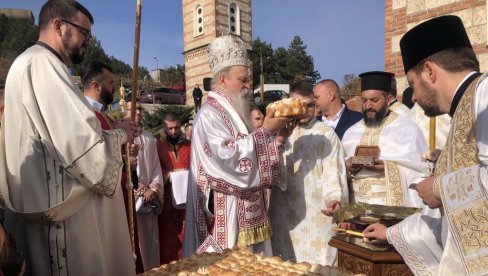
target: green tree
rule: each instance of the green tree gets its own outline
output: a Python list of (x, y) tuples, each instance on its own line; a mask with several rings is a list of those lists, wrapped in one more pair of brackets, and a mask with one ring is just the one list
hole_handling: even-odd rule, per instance
[(320, 78), (320, 74), (314, 68), (313, 58), (307, 54), (306, 49), (307, 47), (299, 36), (295, 36), (290, 44), (287, 52), (286, 63), (285, 68), (283, 68), (283, 76), (286, 81), (287, 79), (289, 83), (293, 82), (296, 78), (301, 76), (307, 79), (312, 83), (315, 83)]
[(299, 36), (295, 36), (287, 49), (280, 47), (273, 51), (272, 45), (265, 42), (258, 37), (253, 41), (251, 61), (252, 61), (253, 80), (254, 88), (259, 87), (261, 70), (260, 65), (260, 57), (262, 53), (263, 67), (263, 72), (265, 83), (285, 83), (292, 84), (296, 78), (304, 78), (314, 83), (320, 78), (320, 74), (314, 68), (313, 58), (305, 51), (307, 47), (303, 42)]
[(29, 47), (35, 43), (38, 37), (38, 31), (37, 27), (31, 24), (30, 21), (19, 19), (9, 18), (4, 15), (0, 15), (0, 79), (5, 79), (8, 71), (15, 58)]

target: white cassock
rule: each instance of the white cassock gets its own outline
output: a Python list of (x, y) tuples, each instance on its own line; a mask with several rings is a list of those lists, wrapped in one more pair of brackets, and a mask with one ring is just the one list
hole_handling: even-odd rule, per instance
[(0, 144), (1, 188), (3, 195), (9, 195), (10, 206), (17, 213), (7, 210), (6, 215), (6, 225), (26, 259), (27, 274), (44, 275), (134, 275), (135, 271), (120, 182), (122, 167), (121, 146), (127, 139), (124, 130), (102, 131), (99, 120), (83, 95), (71, 79), (67, 68), (57, 56), (44, 46), (36, 45), (28, 49), (16, 59), (11, 68), (6, 82), (5, 111), (1, 134), (3, 140)]
[(272, 241), (273, 255), (279, 256), (285, 260), (292, 260), (298, 262), (306, 262), (325, 265), (332, 265), (336, 259), (337, 249), (327, 245), (334, 233), (330, 229), (334, 226), (331, 218), (322, 214), (321, 209), (326, 209), (326, 203), (332, 200), (337, 200), (344, 203), (348, 202), (347, 182), (343, 148), (339, 139), (332, 128), (314, 118), (309, 123), (303, 126), (297, 126), (287, 140), (282, 158), (282, 174), (271, 193), (269, 214), (273, 232)]
[(401, 102), (397, 100), (394, 103), (389, 106), (390, 111), (393, 111), (398, 114), (404, 116), (409, 116), (411, 110), (404, 104)]
[[(428, 145), (429, 139), (430, 121), (430, 117), (426, 116), (424, 110), (416, 102), (410, 111), (408, 117), (418, 125), (422, 132), (424, 136), (426, 142)], [(436, 149), (443, 149), (445, 145), (450, 127), (450, 123), (451, 119), (448, 114), (443, 114), (445, 115), (436, 116), (436, 128), (435, 137), (436, 141), (435, 145)]]
[[(162, 186), (163, 180), (162, 172), (156, 146), (156, 141), (153, 135), (147, 131), (143, 131), (141, 135), (134, 140), (139, 147), (137, 173), (138, 173), (139, 187), (135, 192), (136, 200), (142, 199), (144, 193), (149, 189), (153, 190), (157, 194), (158, 198), (153, 200), (161, 202), (159, 205), (161, 209), (163, 205), (163, 192), (164, 190)], [(158, 214), (154, 210), (148, 213), (137, 211), (138, 234), (140, 250), (145, 272), (160, 265), (159, 242)]]
[[(211, 234), (221, 248), (231, 248), (236, 245), (245, 246), (253, 245), (251, 249), (260, 250), (267, 244), (270, 248), (269, 239), (271, 232), (267, 212), (268, 200), (264, 190), (271, 187), (272, 180), (280, 176), (280, 165), (278, 148), (268, 130), (260, 128), (250, 133), (230, 102), (223, 92), (211, 91), (206, 102), (196, 116), (193, 128), (190, 171), (188, 187), (183, 248), (183, 257), (189, 257)], [(214, 216), (209, 209), (209, 200), (211, 189), (213, 193)], [(270, 250), (265, 250), (268, 255)]]
[(427, 146), (420, 130), (417, 125), (405, 116), (390, 112), (381, 125), (374, 127), (366, 127), (363, 120), (359, 121), (345, 132), (342, 142), (346, 153), (346, 159), (355, 155), (356, 146), (379, 146), (380, 150), (379, 159), (385, 161), (385, 172), (381, 173), (369, 170), (363, 169), (352, 177), (353, 191), (354, 196), (351, 201), (393, 206), (424, 207), (416, 191), (407, 187), (411, 184), (420, 182), (427, 174), (428, 170), (427, 165), (422, 158), (423, 153), (427, 150)]
[[(473, 80), (465, 92), (458, 88), (456, 94), (464, 93), (457, 107), (451, 122), (451, 127), (446, 145), (437, 163), (435, 174), (435, 189), (442, 202), (442, 209), (433, 209), (425, 207), (422, 214), (414, 214), (395, 226), (388, 228), (387, 235), (388, 240), (397, 250), (415, 275), (486, 275), (488, 268), (488, 173), (487, 169), (488, 161), (488, 108), (488, 82), (484, 73), (479, 82)], [(467, 83), (466, 78), (461, 83)]]

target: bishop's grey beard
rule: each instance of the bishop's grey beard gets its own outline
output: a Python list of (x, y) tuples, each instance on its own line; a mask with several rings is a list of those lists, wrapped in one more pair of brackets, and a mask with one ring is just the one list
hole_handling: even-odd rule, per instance
[(235, 93), (230, 93), (229, 97), (233, 106), (240, 117), (246, 126), (250, 134), (253, 130), (250, 108), (250, 100), (252, 97), (252, 91), (248, 89), (243, 89), (239, 94)]

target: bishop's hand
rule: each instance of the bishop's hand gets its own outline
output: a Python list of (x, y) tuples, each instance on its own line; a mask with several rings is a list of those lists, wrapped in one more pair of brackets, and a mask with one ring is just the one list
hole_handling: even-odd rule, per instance
[(273, 111), (266, 114), (265, 119), (264, 117), (263, 127), (270, 131), (271, 134), (274, 135), (281, 129), (285, 127), (290, 120), (289, 118), (283, 117), (274, 117), (275, 110), (273, 108)]

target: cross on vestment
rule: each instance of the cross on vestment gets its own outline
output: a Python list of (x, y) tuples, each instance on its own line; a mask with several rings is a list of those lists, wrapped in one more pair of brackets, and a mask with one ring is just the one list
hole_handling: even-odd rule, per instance
[(251, 171), (252, 167), (252, 161), (248, 158), (244, 158), (239, 161), (239, 169), (243, 172), (247, 172)]
[(311, 246), (314, 251), (319, 251), (326, 247), (327, 243), (319, 236), (318, 236), (313, 240), (311, 242)]
[(307, 236), (309, 234), (309, 230), (307, 226), (303, 226), (301, 229), (302, 234), (305, 236)]
[(315, 226), (315, 227), (319, 228), (322, 227), (325, 220), (325, 218), (323, 214), (319, 213), (318, 215), (314, 215), (312, 218), (312, 221)]

